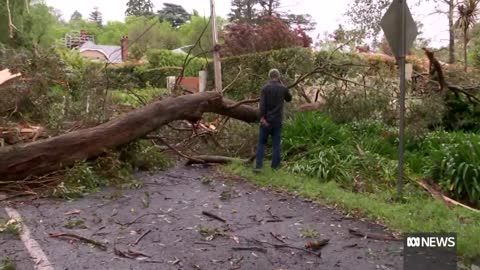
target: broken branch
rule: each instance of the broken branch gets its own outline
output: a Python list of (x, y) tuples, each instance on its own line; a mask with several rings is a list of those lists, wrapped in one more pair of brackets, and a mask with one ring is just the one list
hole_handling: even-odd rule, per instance
[(472, 207), (466, 205), (452, 199), (444, 195), (440, 190), (440, 188), (436, 187), (435, 186), (428, 183), (424, 180), (421, 181), (417, 183), (431, 194), (434, 198), (441, 200), (448, 206), (451, 204), (457, 206), (459, 206), (477, 213), (480, 213), (480, 210), (472, 208)]
[(255, 251), (263, 253), (267, 253), (267, 250), (265, 248), (255, 247), (232, 247), (232, 250), (237, 251)]
[(104, 244), (100, 242), (95, 240), (89, 239), (85, 237), (73, 234), (64, 233), (60, 233), (54, 234), (55, 233), (50, 233), (49, 236), (53, 238), (71, 238), (85, 242), (89, 244), (91, 244), (100, 249), (104, 251), (108, 250), (107, 249), (107, 246)]
[(202, 214), (211, 218), (215, 219), (224, 223), (228, 222), (224, 219), (216, 215), (206, 211), (202, 211)]
[(144, 234), (143, 234), (135, 241), (134, 245), (137, 245), (145, 236), (151, 232), (151, 230), (146, 231)]
[(355, 236), (376, 240), (387, 241), (401, 241), (401, 240), (394, 237), (394, 236), (383, 234), (375, 233), (363, 232), (358, 229), (349, 229), (349, 233)]

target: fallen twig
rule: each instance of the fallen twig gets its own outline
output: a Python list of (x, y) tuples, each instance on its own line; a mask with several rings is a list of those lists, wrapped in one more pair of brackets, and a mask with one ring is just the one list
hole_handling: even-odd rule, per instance
[(194, 244), (201, 245), (205, 245), (213, 247), (216, 247), (216, 245), (206, 242), (194, 242)]
[(385, 234), (363, 232), (357, 229), (349, 229), (349, 233), (355, 236), (371, 239), (375, 240), (388, 241), (401, 241), (401, 239), (398, 239), (393, 236)]
[(270, 232), (270, 235), (275, 239), (280, 242), (285, 243), (285, 241), (276, 235), (272, 232)]
[(188, 160), (186, 164), (187, 166), (195, 164), (215, 163), (216, 164), (227, 164), (238, 161), (241, 162), (248, 162), (245, 160), (222, 156), (215, 156), (201, 155), (199, 156), (195, 156)]
[(91, 244), (100, 249), (104, 251), (108, 250), (107, 249), (107, 246), (104, 244), (100, 242), (95, 240), (89, 239), (85, 237), (73, 234), (63, 233), (59, 233), (53, 234), (55, 233), (50, 233), (49, 236), (53, 238), (63, 238), (61, 237), (67, 238), (71, 238), (75, 239)]
[(146, 231), (144, 234), (143, 234), (135, 241), (134, 245), (137, 245), (145, 236), (151, 232), (151, 230)]
[(259, 102), (260, 100), (258, 97), (257, 99), (253, 99), (245, 100), (238, 102), (227, 107), (227, 109), (233, 109), (245, 104), (250, 104)]
[(132, 221), (127, 223), (123, 223), (117, 222), (116, 223), (122, 226), (126, 226), (128, 227), (132, 225), (142, 218), (147, 216), (156, 215), (165, 215), (165, 213), (146, 213), (148, 214), (144, 214), (138, 217)]
[(253, 242), (259, 244), (265, 244), (271, 246), (275, 248), (286, 248), (298, 250), (314, 255), (317, 257), (321, 257), (321, 252), (319, 252), (317, 253), (304, 248), (297, 247), (286, 244), (275, 244), (264, 241), (260, 241), (255, 239), (251, 239), (244, 237), (242, 237), (248, 241)]
[(448, 207), (449, 207), (451, 203), (452, 205), (459, 206), (477, 213), (480, 213), (480, 210), (472, 208), (472, 207), (466, 205), (452, 199), (444, 195), (440, 190), (440, 188), (434, 186), (434, 185), (427, 183), (426, 179), (418, 182), (418, 184), (424, 188), (426, 190), (435, 198), (443, 201), (447, 206)]
[(267, 250), (265, 248), (255, 247), (232, 247), (232, 250), (237, 251), (255, 251), (263, 253), (267, 253)]
[(350, 245), (343, 246), (343, 249), (356, 247), (359, 245), (355, 243), (354, 244), (350, 244)]
[(202, 211), (202, 214), (211, 218), (215, 219), (224, 223), (228, 222), (224, 219), (216, 215), (206, 211)]

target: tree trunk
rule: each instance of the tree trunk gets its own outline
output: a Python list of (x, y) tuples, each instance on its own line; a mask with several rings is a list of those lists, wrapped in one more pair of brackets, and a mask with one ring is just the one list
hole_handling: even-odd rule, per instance
[(229, 108), (236, 102), (222, 98), (219, 93), (211, 92), (204, 92), (197, 94), (189, 95), (157, 101), (123, 116), (93, 128), (75, 131), (67, 134), (32, 143), (0, 149), (0, 181), (20, 180), (32, 176), (37, 176), (58, 170), (65, 167), (71, 166), (77, 161), (96, 157), (104, 153), (108, 149), (112, 149), (140, 138), (168, 123), (177, 120), (188, 120), (195, 121), (201, 119), (203, 113), (208, 112), (220, 114), (246, 122), (255, 122), (258, 118), (257, 108), (245, 105)]
[(449, 61), (450, 65), (455, 63), (455, 44), (454, 25), (454, 16), (455, 4), (454, 0), (450, 0), (448, 4), (449, 4), (449, 11), (448, 15), (449, 27)]
[(465, 29), (464, 32), (464, 71), (467, 72), (468, 70), (468, 47), (467, 49), (468, 41), (468, 29)]

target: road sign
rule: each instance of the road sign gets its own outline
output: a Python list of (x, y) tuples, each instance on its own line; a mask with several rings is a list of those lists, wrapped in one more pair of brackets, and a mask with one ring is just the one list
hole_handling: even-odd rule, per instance
[(399, 101), (400, 107), (399, 120), (399, 151), (398, 174), (397, 193), (399, 199), (404, 199), (402, 194), (404, 182), (403, 176), (404, 152), (405, 138), (404, 140), (405, 128), (405, 108), (406, 76), (406, 53), (413, 43), (418, 33), (417, 27), (405, 0), (393, 0), (393, 1), (381, 21), (381, 26), (392, 50), (396, 58), (397, 58), (400, 70), (400, 92)]
[[(402, 56), (401, 50), (402, 40), (402, 13), (403, 1), (407, 0), (394, 0), (390, 6), (381, 21), (380, 25), (383, 30), (392, 51), (397, 59)], [(405, 48), (405, 52), (409, 50), (416, 38), (418, 34), (418, 30), (415, 22), (408, 7), (405, 4)]]

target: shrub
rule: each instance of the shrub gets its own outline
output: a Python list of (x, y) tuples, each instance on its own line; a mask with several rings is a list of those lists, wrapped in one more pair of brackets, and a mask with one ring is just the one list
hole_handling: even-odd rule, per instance
[(465, 200), (476, 206), (480, 206), (480, 136), (475, 134), (453, 133), (441, 132), (431, 135), (427, 140), (431, 147), (434, 146), (431, 153), (432, 165), (430, 174), (435, 181), (446, 191), (459, 200)]

